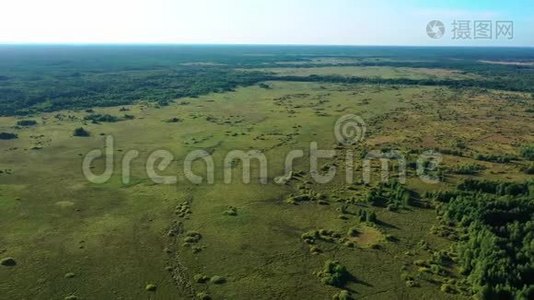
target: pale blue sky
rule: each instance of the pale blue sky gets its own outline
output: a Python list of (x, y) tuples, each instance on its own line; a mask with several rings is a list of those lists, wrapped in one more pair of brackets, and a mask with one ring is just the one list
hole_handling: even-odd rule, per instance
[[(332, 44), (355, 45), (426, 45), (445, 46), (449, 45), (534, 46), (534, 0), (501, 1), (469, 1), (375, 0), (369, 1), (347, 0), (118, 0), (1, 0), (0, 5), (0, 43), (189, 43), (214, 44), (218, 43), (261, 44)], [(489, 20), (493, 21), (508, 20), (514, 21), (514, 40), (452, 40), (452, 24), (453, 20)], [(443, 21), (446, 27), (445, 36), (435, 40), (428, 37), (425, 30), (428, 22), (435, 19)]]

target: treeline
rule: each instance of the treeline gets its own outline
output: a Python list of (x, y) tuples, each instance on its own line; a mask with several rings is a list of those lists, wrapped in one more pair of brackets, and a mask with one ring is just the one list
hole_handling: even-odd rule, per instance
[(510, 84), (504, 81), (489, 80), (417, 79), (400, 78), (392, 79), (371, 78), (361, 77), (325, 76), (312, 75), (308, 76), (279, 76), (266, 73), (235, 71), (227, 68), (215, 67), (188, 67), (182, 69), (167, 71), (128, 72), (113, 74), (98, 75), (90, 74), (81, 77), (75, 76), (57, 80), (18, 81), (7, 85), (0, 86), (0, 115), (26, 115), (37, 112), (55, 111), (63, 109), (84, 109), (92, 107), (101, 107), (126, 105), (142, 100), (166, 105), (178, 98), (187, 97), (195, 97), (213, 92), (224, 92), (231, 91), (240, 86), (248, 86), (257, 84), (263, 81), (281, 81), (353, 84), (399, 85), (442, 86), (456, 89), (471, 88), (480, 88), (529, 92), (534, 92), (534, 85), (519, 86)]
[(458, 263), (470, 286), (473, 294), (477, 294), (480, 299), (534, 299), (534, 184), (527, 182), (519, 183), (467, 180), (458, 186), (458, 191), (439, 192), (431, 195), (435, 200), (446, 204), (439, 206), (439, 212), (449, 224), (455, 224), (461, 234), (457, 247)]
[(512, 182), (506, 182), (483, 180), (467, 179), (458, 185), (458, 189), (464, 191), (472, 191), (476, 192), (493, 194), (502, 196), (507, 195), (513, 196), (526, 195), (529, 193), (529, 188), (534, 187), (531, 183), (526, 182), (522, 183)]
[(38, 80), (17, 80), (0, 86), (0, 115), (25, 115), (42, 111), (54, 111), (64, 109), (83, 109), (92, 107), (115, 106), (130, 104), (142, 100), (153, 102), (163, 105), (169, 104), (175, 99), (183, 97), (194, 97), (213, 92), (223, 92), (230, 91), (239, 86), (249, 86), (268, 79), (263, 73), (235, 71), (225, 67), (193, 66), (185, 66), (173, 70), (131, 71), (98, 74), (90, 73), (74, 76), (66, 76), (60, 80), (53, 78), (46, 78)]
[[(428, 60), (424, 61), (409, 54), (405, 54), (404, 59), (396, 60), (384, 60), (377, 57), (376, 59), (355, 60), (355, 62), (349, 63), (315, 64), (312, 62), (304, 64), (273, 64), (271, 67), (303, 68), (333, 66), (358, 67), (389, 67), (398, 68), (403, 67), (412, 68), (447, 69), (459, 71), (465, 74), (472, 74), (484, 79), (470, 80), (454, 80), (460, 82), (467, 81), (471, 87), (477, 86), (483, 88), (516, 91), (533, 92), (534, 76), (534, 67), (530, 65), (510, 64), (496, 64), (480, 62), (486, 53), (476, 52), (466, 55), (458, 53), (451, 55), (452, 49), (448, 52), (444, 52), (439, 60), (434, 58), (435, 53), (428, 55)], [(532, 54), (521, 53), (517, 53), (518, 57), (512, 58), (513, 55), (491, 55), (487, 60), (502, 61), (521, 61), (527, 56)], [(430, 85), (427, 80), (425, 85)], [(346, 57), (350, 59), (355, 57)]]
[(395, 78), (385, 79), (387, 78), (359, 77), (351, 77), (332, 75), (311, 75), (307, 76), (274, 76), (269, 80), (277, 80), (303, 82), (322, 82), (348, 84), (365, 84), (388, 85), (409, 85), (432, 86), (443, 86), (456, 89), (471, 88), (491, 89), (522, 92), (534, 92), (534, 80), (524, 83), (515, 81), (509, 82), (508, 80), (492, 79), (479, 80), (471, 79), (458, 80), (450, 79), (433, 79), (429, 78), (423, 79)]

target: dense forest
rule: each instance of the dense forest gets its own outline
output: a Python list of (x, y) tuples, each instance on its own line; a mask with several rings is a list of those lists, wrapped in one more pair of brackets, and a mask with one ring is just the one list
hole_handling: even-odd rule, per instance
[(457, 236), (453, 235), (458, 241), (456, 249), (457, 259), (462, 273), (467, 276), (467, 282), (473, 293), (477, 293), (480, 299), (534, 299), (534, 183), (530, 182), (513, 183), (468, 179), (459, 184), (456, 191), (434, 193), (433, 199), (444, 204), (438, 206), (438, 212), (443, 217), (442, 222), (457, 231)]

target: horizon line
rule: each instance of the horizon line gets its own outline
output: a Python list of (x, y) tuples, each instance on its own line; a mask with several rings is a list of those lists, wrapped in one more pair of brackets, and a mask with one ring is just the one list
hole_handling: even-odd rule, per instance
[(426, 48), (534, 48), (534, 45), (513, 45), (509, 46), (503, 45), (455, 45), (451, 44), (441, 45), (416, 45), (376, 44), (328, 44), (280, 43), (194, 43), (154, 42), (113, 42), (109, 43), (105, 42), (0, 42), (0, 46), (270, 46), (291, 47), (295, 47), (299, 46), (304, 47), (398, 47), (413, 48), (417, 47)]

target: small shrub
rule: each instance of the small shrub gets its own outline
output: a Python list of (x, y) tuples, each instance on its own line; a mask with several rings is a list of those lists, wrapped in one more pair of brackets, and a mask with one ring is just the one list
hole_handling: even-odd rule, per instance
[(304, 194), (302, 195), (295, 196), (293, 197), (294, 201), (300, 202), (305, 201), (310, 201), (311, 199), (310, 195)]
[(393, 242), (398, 242), (399, 240), (398, 238), (390, 234), (385, 234), (384, 236), (386, 240), (386, 241)]
[(421, 267), (416, 270), (420, 273), (431, 273), (431, 272), (430, 268), (426, 267)]
[[(411, 276), (410, 275), (410, 274), (406, 272), (402, 272), (400, 278), (402, 279), (400, 280), (406, 281), (413, 280), (415, 279)], [(406, 268), (405, 265), (404, 267)]]
[(480, 171), (484, 169), (484, 167), (478, 164), (464, 164), (452, 168), (451, 171), (453, 173), (463, 175), (475, 175), (479, 173)]
[(184, 238), (184, 242), (187, 244), (192, 244), (197, 243), (201, 240), (202, 236), (201, 234), (195, 231), (188, 231), (185, 235), (187, 236)]
[(358, 235), (359, 233), (359, 232), (358, 228), (354, 227), (350, 228), (347, 234), (349, 236), (353, 237)]
[(73, 133), (73, 136), (80, 137), (86, 137), (90, 136), (90, 133), (82, 127), (78, 127), (80, 128), (76, 128)]
[(344, 244), (346, 247), (351, 248), (357, 247), (356, 246), (356, 244), (354, 242), (350, 241), (346, 241)]
[(207, 276), (202, 274), (196, 274), (195, 276), (194, 274), (193, 280), (197, 283), (205, 283), (209, 281), (211, 279)]
[(413, 280), (407, 280), (405, 283), (407, 287), (417, 287), (419, 286), (417, 282)]
[(211, 276), (210, 282), (214, 284), (222, 284), (226, 282), (226, 279), (225, 278), (221, 276), (216, 275), (212, 277)]
[(0, 132), (0, 140), (6, 140), (17, 139), (18, 137), (18, 135), (13, 133), (4, 132)]
[(211, 297), (205, 292), (200, 292), (196, 294), (197, 299), (202, 300), (211, 300)]
[(84, 120), (88, 120), (94, 122), (92, 123), (109, 122), (116, 122), (121, 120), (121, 119), (115, 116), (107, 114), (91, 114), (84, 117)]
[(531, 145), (525, 145), (521, 148), (520, 153), (523, 158), (527, 160), (534, 161), (534, 144), (529, 144)]
[(185, 237), (184, 240), (185, 243), (194, 243), (198, 242), (198, 239), (197, 239), (193, 237)]
[(375, 212), (371, 212), (367, 214), (366, 222), (367, 220), (367, 222), (376, 223), (377, 219), (376, 213)]
[(430, 271), (434, 274), (437, 275), (443, 274), (443, 268), (442, 270), (441, 266), (434, 264), (433, 263), (430, 267)]
[(169, 119), (165, 122), (172, 123), (176, 123), (181, 122), (181, 119), (177, 117), (174, 117)]
[(373, 244), (372, 246), (371, 244), (371, 249), (378, 250), (379, 250), (383, 247), (379, 244)]
[(329, 285), (339, 287), (343, 287), (351, 278), (351, 276), (347, 269), (337, 261), (328, 260), (325, 263), (323, 271), (319, 272), (318, 275), (323, 283)]
[(321, 249), (316, 246), (312, 246), (310, 249), (310, 253), (314, 254), (318, 254), (322, 252)]
[(428, 267), (428, 263), (424, 260), (416, 260), (415, 262), (414, 260), (414, 265), (422, 267)]
[(349, 291), (345, 290), (343, 290), (335, 294), (332, 298), (332, 299), (337, 300), (351, 300), (353, 299), (350, 294)]
[(515, 157), (510, 155), (506, 155), (484, 154), (477, 154), (475, 157), (476, 160), (486, 161), (490, 162), (499, 163), (508, 163), (515, 159)]
[(333, 233), (333, 231), (325, 229), (319, 229), (319, 235), (324, 236), (331, 236)]
[(447, 284), (442, 284), (440, 288), (441, 291), (447, 293), (454, 293), (455, 291), (453, 287), (451, 285)]
[(387, 208), (388, 211), (390, 211), (394, 212), (398, 210), (398, 205), (394, 204), (388, 204), (386, 208)]
[(225, 210), (223, 214), (225, 215), (232, 216), (237, 216), (237, 208), (233, 207), (234, 206), (229, 206), (227, 210)]
[(319, 233), (316, 231), (310, 231), (301, 235), (301, 237), (304, 241), (305, 243), (310, 244), (314, 244), (316, 239), (317, 238), (319, 237)]
[(17, 120), (17, 125), (20, 126), (33, 126), (37, 124), (37, 121), (33, 120), (19, 120), (18, 122)]
[(17, 264), (15, 259), (11, 257), (7, 257), (0, 260), (0, 265), (10, 267), (16, 266), (16, 264)]
[(525, 174), (532, 175), (534, 174), (534, 163), (526, 167), (522, 170)]

